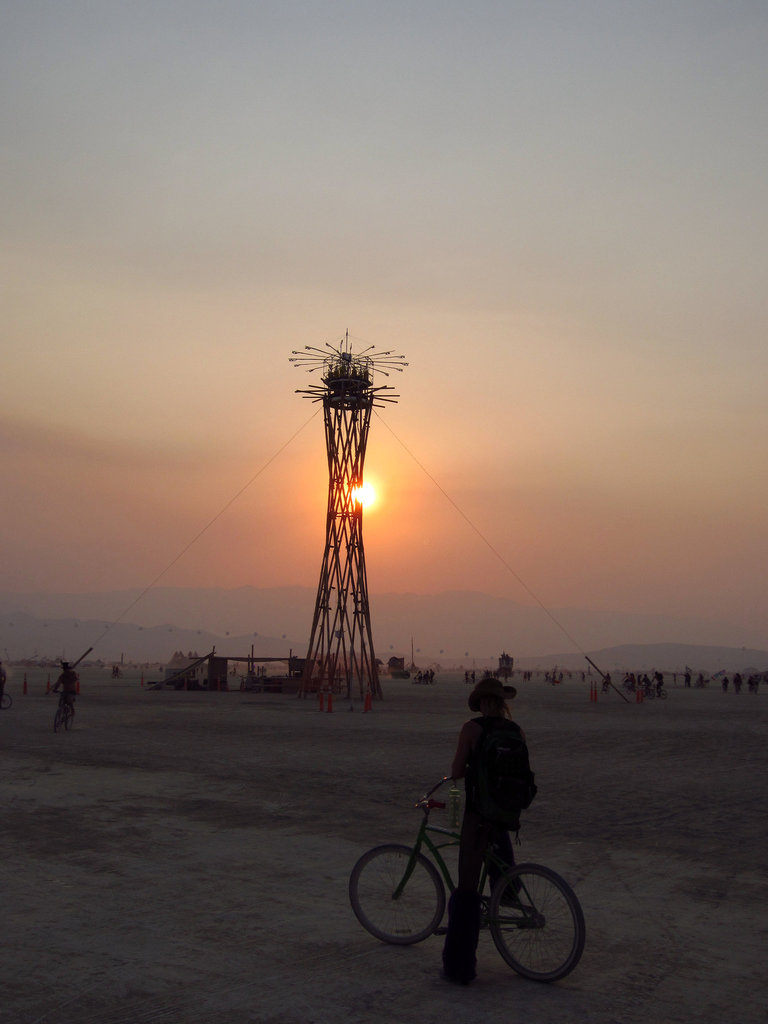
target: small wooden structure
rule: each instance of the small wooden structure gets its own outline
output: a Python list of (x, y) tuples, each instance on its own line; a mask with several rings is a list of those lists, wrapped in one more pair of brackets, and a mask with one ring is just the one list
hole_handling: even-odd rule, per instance
[[(297, 692), (304, 668), (304, 659), (294, 657), (291, 650), (287, 656), (275, 657), (256, 657), (252, 647), (250, 655), (230, 656), (217, 655), (215, 649), (201, 657), (191, 653), (185, 657), (180, 651), (175, 654), (165, 671), (164, 681), (156, 686), (171, 686), (175, 689), (225, 691), (229, 689), (229, 662), (245, 663), (246, 673), (238, 688), (259, 692)], [(283, 664), (287, 666), (287, 673), (273, 676), (267, 673), (268, 664)]]
[(509, 679), (513, 673), (514, 665), (514, 661), (513, 657), (503, 651), (498, 660), (497, 678)]
[(388, 667), (391, 678), (410, 678), (410, 672), (405, 667), (405, 657), (399, 658), (394, 656), (389, 658), (388, 663)]

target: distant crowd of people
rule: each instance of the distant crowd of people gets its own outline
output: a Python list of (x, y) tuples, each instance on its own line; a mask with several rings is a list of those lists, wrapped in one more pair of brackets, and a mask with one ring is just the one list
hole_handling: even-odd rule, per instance
[[(758, 693), (760, 683), (768, 684), (768, 672), (754, 672), (745, 677), (739, 671), (729, 675), (723, 669), (710, 675), (702, 672), (696, 673), (687, 668), (684, 672), (662, 672), (656, 669), (651, 672), (623, 672), (621, 686), (630, 693), (641, 691), (644, 696), (664, 696), (665, 680), (670, 677), (675, 687), (681, 679), (684, 688), (707, 688), (711, 681), (721, 686), (723, 693), (727, 693), (732, 686), (734, 693), (740, 693), (745, 684), (749, 693)], [(585, 671), (577, 672), (556, 668), (549, 670), (503, 670), (505, 680), (517, 676), (520, 680), (529, 681), (537, 676), (554, 685), (576, 676), (586, 683), (589, 673)], [(611, 673), (601, 673), (603, 692), (608, 692), (613, 685)], [(475, 673), (465, 671), (465, 683), (475, 683)], [(498, 678), (503, 674), (498, 670), (494, 672), (486, 671), (483, 676)]]
[[(752, 673), (747, 678), (747, 688), (750, 693), (758, 693), (759, 685), (761, 681), (766, 682), (766, 674)], [(744, 682), (741, 674), (737, 672), (732, 677), (733, 688), (735, 693), (740, 693)], [(729, 679), (727, 675), (723, 674), (721, 680), (721, 685), (723, 693), (727, 693), (729, 688)]]
[(417, 670), (413, 678), (413, 682), (416, 684), (421, 684), (430, 685), (434, 683), (435, 675), (435, 671), (432, 669), (427, 669), (425, 670)]
[[(732, 681), (734, 693), (740, 693), (744, 684), (744, 678), (740, 672), (734, 672), (730, 678), (724, 669), (712, 674), (711, 681), (719, 682), (723, 693), (727, 693)], [(709, 686), (710, 678), (699, 672), (693, 682), (693, 674), (689, 669), (683, 675), (685, 688), (689, 688), (693, 685), (697, 688), (703, 688)], [(763, 673), (751, 673), (746, 680), (749, 693), (758, 693), (760, 682), (768, 682), (768, 672)]]

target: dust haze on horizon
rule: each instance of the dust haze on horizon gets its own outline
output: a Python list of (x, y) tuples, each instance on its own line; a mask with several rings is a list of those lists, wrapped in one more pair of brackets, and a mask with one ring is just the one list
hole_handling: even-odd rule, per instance
[(738, 624), (746, 646), (768, 647), (766, 333), (768, 9), (752, 2), (590, 3), (326, 2), (103, 4), (43, 1), (6, 6), (0, 15), (3, 387), (0, 408), (3, 558), (0, 591), (81, 593), (146, 587), (316, 586), (324, 537), (327, 471), (321, 415), (296, 393), (309, 379), (287, 362), (292, 349), (338, 341), (348, 328), (355, 346), (402, 351), (410, 366), (390, 380), (401, 401), (373, 417), (366, 466), (378, 498), (364, 516), (370, 594), (475, 591), (548, 607), (706, 618)]

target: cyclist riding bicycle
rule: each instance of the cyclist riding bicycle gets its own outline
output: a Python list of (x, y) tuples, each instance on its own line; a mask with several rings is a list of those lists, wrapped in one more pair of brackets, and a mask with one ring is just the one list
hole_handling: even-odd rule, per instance
[(62, 662), (62, 671), (52, 689), (55, 693), (61, 688), (62, 692), (60, 700), (60, 703), (68, 703), (73, 709), (76, 694), (77, 694), (79, 678), (77, 673), (70, 667), (68, 662)]

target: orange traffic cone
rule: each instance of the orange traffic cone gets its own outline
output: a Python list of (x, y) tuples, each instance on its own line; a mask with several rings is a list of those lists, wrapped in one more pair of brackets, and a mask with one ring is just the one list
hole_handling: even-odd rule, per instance
[(49, 672), (47, 679), (46, 693), (48, 693), (51, 691), (51, 687), (50, 674)]
[(23, 684), (23, 694), (25, 695), (28, 693), (27, 676), (26, 672), (24, 673)]
[(332, 712), (333, 708), (332, 695), (332, 691), (328, 691), (327, 711), (328, 713)]
[(142, 670), (140, 681), (140, 685), (142, 689), (144, 686), (144, 674)]
[(369, 688), (366, 692), (364, 704), (364, 712), (368, 712), (372, 710), (372, 694)]

